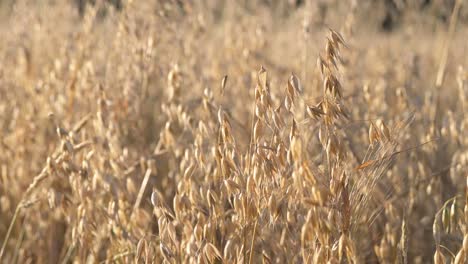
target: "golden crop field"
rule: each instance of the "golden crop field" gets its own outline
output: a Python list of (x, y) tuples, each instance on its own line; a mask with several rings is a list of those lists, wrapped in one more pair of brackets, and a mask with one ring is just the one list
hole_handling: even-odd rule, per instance
[(282, 0), (229, 1), (207, 0), (72, 0), (54, 1), (2, 0), (0, 10), (0, 263), (404, 263), (468, 263), (468, 0)]

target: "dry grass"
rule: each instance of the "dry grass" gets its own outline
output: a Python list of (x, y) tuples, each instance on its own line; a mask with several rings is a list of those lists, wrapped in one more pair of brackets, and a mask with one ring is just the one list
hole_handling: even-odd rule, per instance
[[(17, 0), (11, 8), (3, 3), (0, 30), (0, 147), (0, 263), (396, 263), (466, 263), (468, 259), (468, 103), (468, 7), (459, 0), (455, 7), (436, 1), (421, 11), (413, 1), (398, 1), (399, 26), (387, 34), (377, 28), (385, 7), (365, 1), (309, 1), (298, 7), (276, 0), (267, 5), (259, 1), (200, 1), (194, 5), (179, 1), (127, 1), (118, 12), (106, 0), (87, 6), (82, 18), (69, 1), (44, 1), (36, 4)], [(443, 12), (449, 21), (443, 22), (435, 18)]]

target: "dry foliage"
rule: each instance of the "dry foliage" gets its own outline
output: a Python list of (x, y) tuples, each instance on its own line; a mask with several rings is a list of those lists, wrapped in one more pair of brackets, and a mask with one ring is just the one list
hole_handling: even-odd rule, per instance
[(81, 17), (72, 1), (15, 1), (12, 6), (4, 4), (0, 27), (0, 226), (0, 263), (431, 263), (468, 263), (468, 114), (467, 7), (457, 0), (446, 23), (415, 7), (417, 1), (398, 1), (398, 14), (407, 18), (392, 33), (383, 33), (369, 26), (379, 20), (365, 12), (377, 8), (366, 1), (272, 1), (268, 4), (256, 1), (124, 1), (118, 11), (106, 0), (87, 5)]

